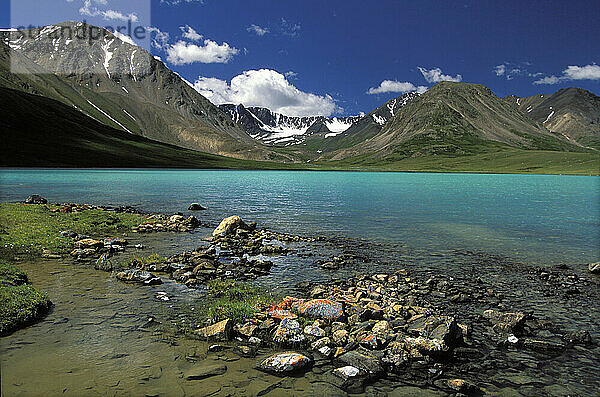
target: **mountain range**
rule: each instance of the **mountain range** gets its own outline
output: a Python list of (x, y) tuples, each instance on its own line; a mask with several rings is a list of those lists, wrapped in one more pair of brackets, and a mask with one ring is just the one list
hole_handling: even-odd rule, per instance
[[(497, 97), (489, 88), (477, 84), (440, 82), (422, 94), (408, 93), (393, 99), (366, 114), (347, 117), (291, 117), (264, 108), (230, 104), (215, 106), (199, 93), (186, 81), (145, 50), (105, 30), (78, 22), (63, 23), (25, 31), (0, 32), (0, 76), (1, 100), (3, 148), (3, 166), (49, 165), (78, 166), (169, 166), (205, 167), (208, 157), (212, 166), (221, 161), (232, 166), (245, 167), (231, 158), (270, 161), (249, 166), (277, 168), (277, 164), (293, 164), (295, 168), (334, 167), (338, 164), (394, 164), (412, 159), (469, 157), (487, 153), (513, 152), (536, 153), (541, 152), (584, 153), (595, 167), (600, 156), (600, 97), (579, 88), (563, 89), (551, 95)], [(76, 32), (97, 28), (97, 40), (78, 39)], [(78, 146), (94, 153), (85, 157)], [(135, 148), (144, 146), (144, 153), (137, 153)], [(19, 151), (5, 150), (18, 145)], [(177, 164), (178, 155), (184, 160)]]

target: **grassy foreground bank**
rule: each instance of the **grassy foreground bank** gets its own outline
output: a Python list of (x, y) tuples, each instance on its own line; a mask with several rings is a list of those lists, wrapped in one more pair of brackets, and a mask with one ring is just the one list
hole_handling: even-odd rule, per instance
[(36, 256), (40, 255), (44, 249), (56, 254), (65, 254), (72, 249), (73, 238), (60, 236), (61, 231), (70, 230), (76, 233), (98, 238), (108, 236), (127, 231), (140, 224), (154, 222), (143, 215), (127, 213), (118, 213), (95, 209), (90, 209), (74, 212), (67, 212), (55, 211), (61, 206), (12, 203), (0, 203), (0, 259), (11, 259), (15, 256), (27, 255)]
[(28, 284), (28, 279), (26, 274), (16, 267), (11, 265), (4, 261), (0, 260), (0, 336), (6, 335), (18, 329), (25, 327), (47, 313), (51, 305), (50, 301), (46, 295), (35, 290), (32, 286)]

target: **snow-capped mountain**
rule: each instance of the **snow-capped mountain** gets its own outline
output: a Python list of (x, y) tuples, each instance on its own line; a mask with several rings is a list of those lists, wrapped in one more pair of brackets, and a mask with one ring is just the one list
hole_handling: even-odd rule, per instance
[(231, 118), (241, 126), (253, 138), (269, 145), (288, 145), (302, 143), (309, 135), (321, 134), (325, 139), (341, 134), (361, 119), (363, 116), (336, 117), (312, 116), (302, 117), (288, 116), (260, 107), (245, 107), (241, 105), (225, 104), (218, 106), (224, 111), (230, 114)]

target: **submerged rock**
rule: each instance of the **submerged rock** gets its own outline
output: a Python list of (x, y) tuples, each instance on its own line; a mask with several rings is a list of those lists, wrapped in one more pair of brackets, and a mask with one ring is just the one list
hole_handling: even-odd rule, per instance
[(104, 253), (96, 260), (94, 268), (97, 270), (101, 270), (104, 271), (109, 272), (113, 270), (113, 266), (110, 260), (109, 259), (110, 255), (108, 253)]
[(197, 367), (192, 369), (188, 371), (185, 375), (186, 380), (199, 380), (204, 379), (215, 376), (224, 374), (227, 370), (227, 366), (222, 364), (214, 364), (212, 365), (206, 365), (201, 367)]
[(191, 203), (188, 208), (188, 210), (193, 211), (205, 210), (207, 209), (198, 203)]
[(520, 334), (526, 321), (529, 316), (526, 314), (521, 312), (509, 313), (504, 313), (492, 309), (484, 311), (483, 316), (491, 322), (493, 330), (498, 333), (503, 334), (511, 333), (516, 335)]
[(288, 374), (307, 370), (312, 362), (312, 359), (300, 353), (294, 352), (285, 352), (272, 355), (264, 359), (258, 365), (258, 369), (278, 375), (286, 375)]

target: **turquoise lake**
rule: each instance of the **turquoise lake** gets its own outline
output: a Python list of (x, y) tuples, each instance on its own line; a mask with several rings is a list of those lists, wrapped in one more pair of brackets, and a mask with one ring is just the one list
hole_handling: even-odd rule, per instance
[(133, 205), (147, 211), (172, 213), (186, 210), (190, 202), (198, 202), (210, 209), (196, 214), (200, 219), (216, 223), (225, 216), (236, 214), (274, 230), (302, 235), (336, 236), (365, 239), (373, 242), (398, 244), (421, 252), (460, 249), (491, 252), (535, 264), (583, 264), (600, 260), (600, 177), (574, 176), (408, 173), (257, 171), (166, 170), (4, 170), (0, 171), (0, 201), (7, 202), (23, 200), (30, 194), (40, 194), (52, 202), (83, 202), (96, 204)]

